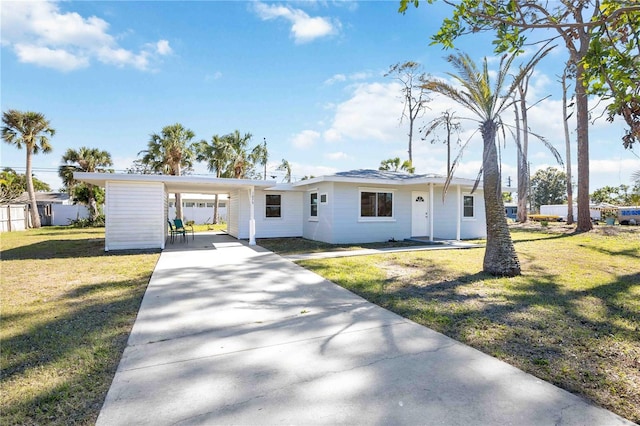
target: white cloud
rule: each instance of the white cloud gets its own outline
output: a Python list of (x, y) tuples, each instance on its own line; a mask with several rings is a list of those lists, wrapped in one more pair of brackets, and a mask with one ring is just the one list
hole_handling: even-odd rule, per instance
[(330, 142), (337, 142), (344, 139), (378, 141), (393, 141), (404, 137), (399, 125), (403, 105), (398, 96), (401, 92), (400, 84), (395, 82), (381, 83), (361, 84), (355, 87), (352, 97), (346, 101), (336, 106), (334, 119), (330, 128), (324, 132), (323, 137)]
[(321, 136), (319, 132), (311, 130), (304, 130), (292, 138), (292, 144), (297, 148), (307, 148), (312, 146), (319, 140)]
[(336, 20), (333, 21), (328, 18), (320, 17), (312, 17), (300, 9), (295, 9), (287, 6), (275, 5), (268, 5), (264, 3), (258, 2), (254, 6), (254, 10), (262, 20), (270, 20), (278, 18), (283, 18), (291, 23), (291, 34), (296, 43), (307, 43), (319, 38), (333, 35), (339, 32), (340, 22)]
[(2, 32), (2, 44), (13, 48), (19, 60), (23, 62), (67, 72), (89, 66), (92, 60), (121, 67), (130, 66), (142, 70), (149, 70), (151, 60), (156, 56), (162, 56), (170, 54), (172, 50), (167, 39), (145, 45), (138, 53), (121, 47), (113, 36), (108, 33), (109, 23), (95, 16), (85, 18), (74, 12), (61, 12), (56, 2), (26, 2), (12, 2), (4, 5), (1, 18)]
[(341, 160), (348, 159), (349, 157), (346, 153), (339, 151), (337, 152), (329, 153), (325, 154), (325, 158), (332, 160)]
[(163, 55), (167, 55), (173, 52), (167, 40), (159, 40), (156, 44), (156, 50), (158, 54)]
[(63, 71), (69, 71), (82, 68), (89, 66), (89, 58), (78, 55), (74, 55), (62, 49), (51, 49), (47, 47), (43, 47), (31, 45), (27, 45), (19, 43), (14, 46), (14, 50), (20, 61), (26, 63), (36, 63), (42, 66), (57, 69)]
[(366, 71), (360, 72), (353, 73), (349, 75), (341, 74), (336, 74), (324, 82), (325, 85), (332, 85), (339, 82), (352, 81), (361, 81), (370, 78), (373, 73)]
[(347, 78), (346, 75), (342, 74), (335, 74), (335, 75), (328, 79), (323, 83), (326, 85), (332, 85), (338, 82), (342, 82), (346, 81)]

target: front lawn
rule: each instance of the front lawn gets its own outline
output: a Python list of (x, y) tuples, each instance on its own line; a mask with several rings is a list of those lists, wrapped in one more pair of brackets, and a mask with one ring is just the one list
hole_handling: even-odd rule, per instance
[(584, 397), (635, 422), (640, 422), (640, 229), (636, 227), (603, 227), (589, 233), (579, 234), (568, 232), (566, 226), (547, 229), (513, 229), (512, 234), (524, 274), (515, 278), (495, 278), (481, 272), (484, 249), (429, 251), (301, 261), (301, 265), (379, 305), (503, 360), (538, 377)]
[(104, 253), (104, 229), (55, 227), (46, 227), (22, 232), (3, 233), (0, 238), (1, 273), (0, 288), (2, 311), (0, 334), (0, 362), (2, 367), (0, 389), (0, 425), (44, 424), (94, 424), (114, 375), (151, 274), (159, 256), (159, 252)]

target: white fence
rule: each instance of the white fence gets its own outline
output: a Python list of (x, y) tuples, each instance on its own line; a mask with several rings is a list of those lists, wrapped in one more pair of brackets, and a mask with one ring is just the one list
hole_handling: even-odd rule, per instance
[[(214, 209), (213, 207), (183, 207), (183, 217), (185, 221), (193, 220), (197, 224), (213, 223)], [(220, 221), (227, 222), (227, 212), (226, 207), (220, 207), (218, 210), (218, 216)], [(175, 207), (168, 207), (168, 217), (171, 219), (175, 217)]]
[(28, 218), (29, 214), (27, 205), (18, 204), (16, 205), (4, 205), (0, 206), (0, 232), (15, 231), (22, 231), (27, 229), (28, 225)]
[(69, 225), (71, 221), (81, 219), (89, 218), (89, 211), (87, 207), (83, 205), (73, 205), (51, 204), (51, 225), (60, 226)]

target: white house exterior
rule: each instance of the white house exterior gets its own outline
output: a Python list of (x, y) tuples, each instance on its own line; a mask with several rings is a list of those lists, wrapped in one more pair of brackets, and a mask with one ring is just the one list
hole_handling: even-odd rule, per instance
[(88, 173), (75, 173), (76, 179), (105, 187), (106, 250), (164, 248), (167, 239), (168, 193), (227, 194), (227, 233), (239, 239), (248, 239), (250, 244), (255, 244), (255, 238), (299, 237), (331, 243), (359, 243), (406, 239), (412, 237), (455, 240), (486, 237), (484, 200), (481, 186), (471, 193), (475, 181), (467, 179), (453, 179), (443, 199), (445, 177), (436, 175), (412, 175), (403, 173), (372, 170), (354, 170), (287, 184), (277, 184), (273, 181), (213, 178), (201, 176), (178, 176)]

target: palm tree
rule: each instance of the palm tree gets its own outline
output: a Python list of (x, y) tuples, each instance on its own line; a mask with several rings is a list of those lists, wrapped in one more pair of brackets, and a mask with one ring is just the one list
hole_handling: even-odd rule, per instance
[[(210, 144), (203, 140), (195, 144), (196, 160), (200, 162), (206, 162), (208, 170), (215, 173), (217, 178), (226, 177), (232, 177), (233, 175), (229, 167), (229, 162), (233, 155), (230, 145), (227, 143), (228, 139), (215, 134), (211, 140)], [(219, 198), (216, 192), (214, 202), (214, 207), (213, 224), (218, 223)]]
[(90, 219), (93, 223), (99, 214), (97, 199), (101, 189), (91, 184), (83, 184), (76, 181), (73, 176), (73, 172), (111, 172), (106, 168), (113, 165), (110, 153), (96, 148), (81, 147), (77, 150), (69, 148), (62, 158), (63, 165), (59, 167), (59, 175), (68, 189), (70, 193), (74, 192), (74, 197), (82, 202), (88, 203), (90, 210)]
[(394, 157), (396, 158), (391, 158), (381, 161), (380, 165), (378, 170), (385, 171), (392, 171), (396, 172), (401, 171), (405, 171), (408, 173), (413, 174), (415, 171), (415, 167), (413, 167), (410, 160), (406, 160), (401, 163), (401, 159), (398, 157)]
[(285, 171), (285, 176), (283, 180), (287, 182), (287, 183), (291, 183), (292, 171), (290, 163), (285, 159), (282, 159), (282, 163), (278, 166), (276, 170), (281, 171)]
[(248, 149), (248, 142), (252, 137), (252, 133), (246, 133), (242, 136), (239, 131), (235, 130), (234, 132), (223, 137), (228, 145), (228, 150), (230, 154), (231, 158), (233, 174), (233, 178), (243, 179), (252, 166), (250, 156), (247, 151)]
[(268, 151), (267, 147), (266, 138), (264, 138), (263, 144), (259, 144), (254, 147), (250, 155), (250, 158), (253, 163), (262, 165), (264, 169), (264, 175), (263, 179), (266, 180), (267, 176), (267, 165), (269, 154), (268, 156)]
[(2, 137), (5, 142), (15, 145), (20, 150), (24, 145), (26, 152), (26, 172), (27, 190), (31, 206), (30, 213), (33, 227), (37, 228), (41, 227), (32, 175), (32, 156), (40, 152), (49, 153), (52, 149), (47, 136), (55, 136), (55, 130), (50, 127), (50, 123), (43, 114), (29, 111), (23, 112), (11, 109), (3, 113), (3, 118)]
[(521, 273), (519, 261), (507, 225), (501, 190), (501, 179), (497, 155), (496, 136), (501, 123), (500, 115), (509, 105), (509, 97), (514, 93), (518, 84), (533, 65), (532, 63), (520, 70), (510, 87), (504, 92), (509, 68), (515, 56), (503, 57), (493, 86), (491, 80), (486, 57), (480, 71), (468, 54), (461, 53), (447, 57), (457, 73), (447, 73), (460, 88), (441, 80), (430, 80), (424, 84), (426, 88), (447, 97), (465, 107), (477, 117), (483, 141), (483, 156), (482, 167), (487, 235), (486, 249), (483, 264), (483, 271), (500, 276), (515, 276)]
[[(157, 172), (177, 176), (181, 176), (184, 169), (191, 168), (194, 153), (191, 141), (195, 136), (194, 131), (184, 128), (181, 124), (177, 123), (163, 128), (160, 134), (151, 134), (147, 150), (140, 151), (138, 155), (144, 154), (140, 161), (147, 165)], [(175, 193), (176, 207), (176, 215), (178, 219), (183, 219), (181, 197), (179, 193)]]

